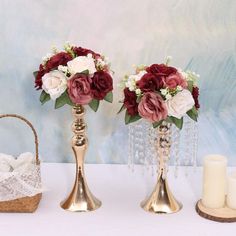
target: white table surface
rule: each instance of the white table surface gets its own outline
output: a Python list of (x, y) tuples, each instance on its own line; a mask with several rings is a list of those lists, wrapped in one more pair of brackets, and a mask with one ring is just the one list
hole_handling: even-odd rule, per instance
[(217, 235), (221, 236), (226, 235), (236, 235), (236, 223), (219, 223), (203, 219), (194, 211), (195, 204), (200, 195), (201, 183), (201, 169), (197, 169), (197, 173), (193, 173), (190, 168), (188, 177), (185, 176), (185, 170), (181, 167), (177, 180), (173, 175), (173, 168), (169, 172), (169, 184), (177, 199), (181, 201), (185, 207), (178, 213), (170, 215), (157, 215), (145, 212), (139, 205), (141, 200), (153, 189), (156, 178), (149, 173), (142, 174), (142, 170), (141, 166), (137, 166), (133, 174), (125, 165), (86, 165), (86, 174), (88, 184), (91, 190), (102, 202), (102, 207), (93, 212), (85, 213), (73, 213), (65, 211), (60, 208), (59, 204), (70, 190), (74, 180), (74, 164), (42, 164), (42, 175), (44, 184), (48, 190), (44, 194), (38, 209), (35, 213), (31, 214), (5, 213), (0, 213), (0, 236), (43, 236), (47, 235), (64, 236), (81, 236), (94, 235), (121, 236), (125, 235), (130, 236), (161, 235), (182, 235), (194, 236)]

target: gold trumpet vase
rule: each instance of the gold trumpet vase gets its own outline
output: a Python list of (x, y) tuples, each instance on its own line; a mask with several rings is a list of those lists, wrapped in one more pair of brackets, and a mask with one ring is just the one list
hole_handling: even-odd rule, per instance
[(167, 122), (163, 122), (157, 129), (158, 134), (157, 137), (157, 141), (156, 145), (158, 157), (159, 164), (159, 168), (157, 182), (153, 191), (149, 197), (141, 203), (141, 207), (146, 211), (153, 213), (160, 214), (166, 214), (175, 213), (182, 209), (182, 204), (177, 201), (170, 190), (168, 185), (167, 178), (167, 162), (170, 156), (171, 140), (171, 124), (165, 123)]
[(101, 206), (101, 201), (96, 198), (92, 194), (89, 189), (85, 178), (84, 169), (84, 161), (86, 150), (88, 145), (88, 141), (85, 134), (86, 129), (86, 125), (84, 121), (84, 117), (85, 111), (84, 107), (81, 105), (77, 105), (72, 108), (72, 113), (74, 117), (74, 121), (72, 127), (74, 135), (72, 139), (72, 148), (76, 161), (76, 173), (74, 185), (72, 190), (68, 197), (61, 203), (61, 207), (66, 210), (74, 212), (86, 212), (95, 210)]

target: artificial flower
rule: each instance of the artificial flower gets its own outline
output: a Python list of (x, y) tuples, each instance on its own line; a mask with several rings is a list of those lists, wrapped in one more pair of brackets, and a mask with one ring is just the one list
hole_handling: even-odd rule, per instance
[(156, 78), (154, 74), (150, 73), (145, 73), (137, 83), (137, 87), (141, 89), (141, 91), (145, 92), (154, 91), (159, 89), (163, 87), (163, 82), (161, 78)]
[(68, 61), (72, 60), (72, 57), (69, 53), (65, 52), (62, 52), (58, 53), (54, 55), (46, 62), (45, 67), (47, 71), (53, 70), (56, 69), (58, 69), (56, 68), (60, 65), (64, 66), (66, 65)]
[(93, 51), (92, 50), (80, 47), (77, 47), (73, 46), (72, 48), (73, 52), (77, 55), (76, 56), (80, 57), (78, 56), (87, 56), (88, 54), (92, 54), (94, 58), (100, 57), (100, 54), (96, 53)]
[(67, 86), (68, 84), (68, 93), (70, 98), (73, 103), (83, 105), (87, 105), (93, 98), (92, 92), (91, 89), (91, 85), (92, 81), (90, 77), (89, 79), (89, 76), (85, 74), (78, 73), (74, 75), (68, 80)]
[(91, 54), (86, 55), (88, 56), (80, 56), (75, 58), (67, 63), (68, 68), (69, 72), (73, 75), (77, 73), (80, 73), (87, 70), (89, 71), (89, 74), (92, 74), (97, 71), (96, 70), (94, 60)]
[(199, 99), (198, 101), (199, 93), (199, 88), (194, 86), (192, 91), (192, 95), (194, 100), (196, 109), (199, 109), (200, 108)]
[(171, 116), (181, 119), (186, 113), (187, 112), (192, 109), (195, 103), (192, 95), (190, 91), (186, 89), (184, 89), (178, 93), (170, 99), (166, 101), (167, 108), (168, 112), (168, 115)]
[(176, 86), (180, 86), (185, 89), (186, 89), (188, 85), (186, 80), (184, 78), (181, 73), (177, 72), (175, 73), (173, 73), (168, 76), (164, 78), (164, 82), (165, 86), (171, 89), (175, 89), (178, 87)]
[(49, 94), (51, 99), (54, 100), (61, 96), (62, 92), (63, 94), (67, 88), (67, 79), (65, 75), (61, 72), (57, 70), (56, 70), (45, 74), (42, 78), (42, 88), (45, 92)]
[(131, 91), (127, 88), (125, 88), (124, 91), (124, 105), (127, 110), (128, 114), (132, 116), (137, 115), (138, 113), (138, 106), (136, 93), (133, 91)]
[(92, 89), (93, 96), (95, 99), (102, 100), (106, 95), (108, 93), (113, 90), (113, 83), (112, 78), (109, 73), (102, 71), (97, 71), (99, 72), (95, 72), (92, 78), (91, 91)]
[(146, 71), (160, 77), (166, 77), (173, 73), (176, 73), (177, 71), (177, 69), (173, 67), (168, 66), (164, 64), (155, 64), (151, 65), (152, 66), (146, 68)]
[(42, 89), (42, 78), (43, 76), (46, 72), (42, 64), (40, 64), (39, 69), (40, 70), (36, 72), (35, 83), (35, 87), (37, 90)]
[(141, 99), (140, 103), (138, 105), (138, 111), (141, 117), (142, 117), (153, 123), (154, 122), (158, 122), (167, 118), (167, 108), (165, 103), (162, 97), (158, 94), (154, 92), (146, 92)]

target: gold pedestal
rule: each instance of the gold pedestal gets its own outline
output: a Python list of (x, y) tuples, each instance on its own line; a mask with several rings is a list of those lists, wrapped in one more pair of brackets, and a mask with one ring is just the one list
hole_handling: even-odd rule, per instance
[(86, 212), (95, 210), (101, 206), (101, 202), (95, 197), (93, 195), (90, 191), (87, 185), (84, 172), (84, 160), (86, 149), (87, 149), (88, 141), (85, 135), (86, 126), (83, 119), (84, 115), (84, 108), (80, 105), (76, 105), (72, 110), (73, 115), (75, 119), (73, 123), (72, 127), (74, 134), (72, 141), (72, 148), (75, 156), (76, 162), (76, 174), (74, 186), (71, 192), (67, 198), (61, 203), (61, 207), (66, 210), (74, 212)]
[(182, 207), (182, 204), (177, 201), (174, 197), (169, 188), (167, 181), (167, 179), (163, 177), (163, 172), (159, 175), (157, 183), (151, 195), (145, 200), (141, 203), (141, 207), (146, 211), (153, 213), (157, 213), (159, 214), (163, 213), (166, 214), (175, 213), (179, 211)]
[(158, 130), (157, 143), (157, 149), (159, 164), (159, 174), (158, 178), (157, 183), (151, 195), (145, 200), (141, 203), (141, 207), (145, 210), (152, 213), (163, 214), (175, 213), (182, 209), (182, 204), (177, 201), (174, 197), (169, 188), (167, 180), (167, 170), (166, 166), (170, 156), (171, 138), (171, 125), (167, 123), (163, 122), (157, 129)]

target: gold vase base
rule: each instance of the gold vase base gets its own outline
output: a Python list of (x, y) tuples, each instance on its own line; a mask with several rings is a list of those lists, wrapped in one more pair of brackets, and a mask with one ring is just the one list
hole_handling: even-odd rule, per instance
[(93, 211), (97, 209), (102, 205), (101, 201), (96, 198), (90, 191), (85, 181), (80, 172), (79, 171), (78, 179), (77, 177), (72, 191), (68, 197), (60, 204), (63, 209), (68, 211), (75, 212), (86, 212)]
[(93, 211), (97, 209), (102, 205), (101, 201), (97, 200), (99, 199), (94, 199), (94, 200), (92, 204), (93, 206), (91, 207), (88, 203), (84, 204), (84, 202), (74, 202), (70, 204), (69, 202), (69, 205), (67, 200), (64, 201), (60, 204), (61, 208), (67, 211), (74, 212), (88, 212)]
[(168, 186), (167, 180), (163, 178), (162, 174), (158, 177), (158, 181), (152, 193), (147, 199), (142, 202), (141, 203), (141, 207), (146, 211), (151, 213), (160, 214), (170, 214), (175, 213), (181, 210), (182, 208), (182, 204), (177, 201), (171, 192)]
[(72, 212), (88, 212), (93, 211), (99, 208), (102, 204), (102, 202), (93, 196), (88, 199), (82, 199), (84, 198), (79, 199), (75, 199), (71, 198), (71, 194), (67, 199), (62, 202), (61, 203), (60, 205), (62, 209)]

